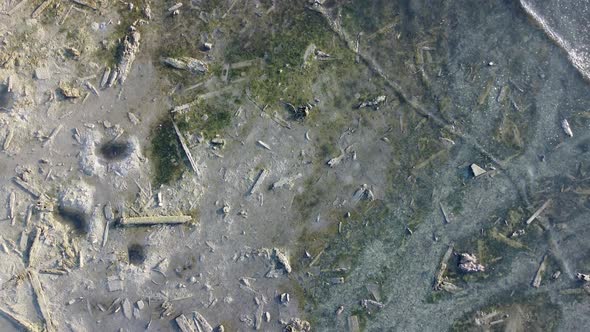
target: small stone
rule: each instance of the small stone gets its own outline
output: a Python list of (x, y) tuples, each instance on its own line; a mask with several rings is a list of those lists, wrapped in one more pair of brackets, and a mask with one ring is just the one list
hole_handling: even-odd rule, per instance
[(203, 50), (206, 51), (210, 51), (212, 49), (213, 45), (212, 43), (204, 43), (203, 46)]
[(39, 80), (45, 80), (49, 79), (51, 75), (48, 68), (46, 67), (39, 67), (35, 69), (35, 78)]

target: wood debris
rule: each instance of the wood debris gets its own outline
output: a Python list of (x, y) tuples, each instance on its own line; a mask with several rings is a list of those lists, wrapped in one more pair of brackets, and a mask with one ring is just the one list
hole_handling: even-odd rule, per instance
[(44, 1), (36, 7), (36, 9), (32, 12), (31, 17), (34, 18), (38, 18), (43, 12), (52, 2), (54, 0), (46, 0)]
[(119, 83), (123, 84), (127, 77), (131, 69), (131, 66), (135, 59), (136, 54), (139, 49), (141, 35), (137, 29), (132, 25), (120, 46), (120, 55), (116, 70)]
[(162, 63), (176, 69), (189, 71), (190, 73), (197, 74), (205, 74), (208, 70), (208, 66), (202, 61), (194, 58), (188, 57), (174, 58), (166, 57), (161, 59)]
[(39, 279), (36, 271), (32, 270), (27, 270), (27, 274), (35, 295), (36, 302), (45, 326), (45, 330), (48, 332), (56, 331), (55, 327), (48, 310), (48, 306), (44, 291), (41, 283)]
[(193, 320), (197, 328), (197, 332), (213, 332), (213, 328), (212, 327), (204, 317), (199, 312), (195, 311), (194, 313), (193, 311)]
[(265, 169), (262, 169), (259, 173), (249, 192), (249, 195), (251, 195), (257, 192), (261, 186), (264, 180), (269, 173), (269, 171)]
[(108, 83), (111, 72), (111, 68), (107, 66), (108, 67), (105, 67), (102, 78), (100, 84), (100, 88), (106, 88)]
[(573, 132), (567, 119), (563, 119), (561, 123), (561, 126), (565, 134), (569, 137), (573, 137)]
[(168, 224), (182, 224), (188, 222), (192, 220), (191, 216), (182, 215), (180, 216), (158, 216), (136, 217), (124, 217), (120, 219), (120, 224), (125, 226), (132, 225), (145, 225)]
[(16, 206), (16, 194), (13, 190), (9, 195), (8, 204), (8, 217), (11, 221), (11, 225), (14, 225), (16, 220), (16, 216), (15, 212)]
[(451, 221), (442, 203), (440, 201), (439, 204), (441, 211), (442, 212), (445, 224), (449, 224)]
[(351, 332), (360, 332), (360, 324), (357, 316), (355, 315), (353, 315), (348, 317), (348, 331)]
[(374, 107), (372, 108), (378, 109), (380, 105), (386, 102), (387, 97), (383, 95), (381, 95), (375, 98), (375, 99), (364, 101), (357, 106), (357, 108)]
[(474, 163), (470, 165), (470, 168), (474, 176), (474, 177), (478, 177), (486, 173), (486, 170), (482, 168), (478, 165)]
[(45, 147), (54, 140), (54, 139), (59, 133), (63, 127), (63, 126), (64, 125), (60, 124), (55, 128), (53, 129), (51, 133), (48, 137), (44, 143), (43, 141), (43, 147)]
[(93, 10), (97, 10), (98, 9), (97, 5), (94, 0), (71, 0), (75, 3), (82, 6), (87, 7)]
[(12, 312), (0, 307), (0, 315), (6, 318), (13, 323), (28, 332), (39, 332), (42, 330), (35, 324), (30, 321), (24, 316)]
[(181, 146), (186, 155), (193, 170), (198, 176), (200, 176), (200, 172), (194, 159), (183, 136), (178, 127), (175, 121), (172, 121), (173, 126), (181, 144)]
[(194, 330), (194, 325), (188, 320), (184, 314), (182, 314), (175, 318), (175, 321), (181, 331), (182, 332), (196, 332), (195, 328)]
[(270, 151), (272, 151), (271, 147), (266, 143), (260, 140), (259, 141), (258, 139), (257, 144), (266, 149)]
[(10, 127), (9, 127), (6, 134), (3, 145), (3, 150), (6, 151), (8, 150), (13, 139), (14, 133), (13, 129)]
[(532, 216), (528, 218), (525, 223), (528, 225), (534, 221), (543, 211), (547, 208), (551, 201), (551, 199), (548, 199), (544, 204), (531, 215)]
[(539, 288), (542, 280), (542, 275), (544, 272), (546, 268), (546, 266), (548, 254), (545, 254), (543, 257), (541, 262), (536, 272), (532, 282), (532, 287), (537, 288)]
[(42, 194), (36, 187), (29, 183), (17, 177), (14, 177), (13, 180), (16, 184), (28, 193), (32, 195), (35, 198), (40, 198)]
[(126, 318), (130, 320), (132, 317), (132, 306), (130, 301), (128, 300), (130, 299), (125, 298), (122, 303), (123, 313)]
[(447, 268), (448, 261), (450, 258), (453, 252), (454, 246), (454, 244), (450, 244), (447, 250), (443, 256), (439, 265), (439, 267), (435, 276), (435, 280), (434, 282), (433, 289), (438, 291), (442, 289), (441, 286), (444, 280), (444, 273), (446, 272)]

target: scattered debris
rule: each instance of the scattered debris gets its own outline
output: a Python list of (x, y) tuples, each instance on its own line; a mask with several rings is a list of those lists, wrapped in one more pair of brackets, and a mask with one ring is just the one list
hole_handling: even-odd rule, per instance
[(359, 109), (367, 107), (372, 107), (378, 110), (380, 105), (386, 102), (386, 96), (382, 95), (380, 95), (374, 99), (361, 102), (357, 107)]
[(302, 320), (298, 318), (292, 318), (285, 328), (285, 332), (309, 332), (311, 331), (311, 327), (310, 323), (304, 320)]
[(274, 190), (286, 187), (286, 188), (291, 189), (294, 185), (294, 181), (304, 176), (300, 173), (299, 173), (295, 175), (290, 177), (284, 177), (279, 179), (279, 180), (272, 184), (271, 189)]
[(288, 293), (282, 293), (281, 295), (280, 293), (279, 299), (280, 303), (284, 305), (288, 304), (290, 300), (290, 294)]
[(584, 282), (590, 282), (590, 274), (576, 273), (576, 279), (577, 279)]
[(474, 272), (481, 272), (485, 271), (485, 267), (483, 265), (479, 264), (475, 254), (463, 253), (459, 255), (459, 269), (463, 272), (471, 273)]

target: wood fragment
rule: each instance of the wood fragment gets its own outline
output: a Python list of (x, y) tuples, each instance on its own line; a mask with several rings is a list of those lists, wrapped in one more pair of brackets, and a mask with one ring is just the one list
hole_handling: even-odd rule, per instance
[(479, 97), (477, 103), (478, 101), (478, 105), (481, 105), (485, 103), (490, 93), (493, 86), (494, 80), (492, 79), (490, 79), (487, 83)]
[(17, 10), (28, 2), (28, 0), (22, 0), (8, 11), (8, 15), (10, 16), (16, 12)]
[(437, 272), (435, 276), (435, 281), (433, 287), (434, 290), (442, 290), (441, 286), (444, 281), (444, 273), (445, 273), (447, 269), (447, 265), (448, 261), (453, 253), (454, 245), (455, 244), (451, 243), (442, 258)]
[(551, 199), (548, 199), (542, 206), (533, 213), (533, 215), (526, 220), (526, 224), (528, 225), (534, 221), (543, 211), (547, 208), (551, 201)]
[(536, 272), (532, 282), (532, 287), (537, 288), (539, 288), (542, 280), (542, 275), (546, 269), (546, 265), (548, 254), (544, 254), (544, 255), (540, 264)]
[(207, 321), (200, 313), (195, 311), (194, 313), (193, 311), (193, 320), (195, 324), (197, 327), (197, 331), (200, 332), (213, 332), (213, 328), (212, 327)]
[(87, 7), (93, 10), (97, 10), (98, 8), (95, 2), (91, 0), (90, 1), (80, 0), (71, 0), (75, 3), (82, 6)]
[(9, 195), (8, 204), (8, 216), (11, 221), (11, 225), (13, 225), (14, 226), (16, 219), (15, 211), (16, 207), (16, 194), (13, 190)]
[(100, 88), (103, 88), (107, 87), (107, 86), (111, 72), (111, 68), (107, 66), (108, 67), (105, 67), (102, 78), (100, 84)]
[(270, 151), (272, 150), (270, 146), (266, 143), (260, 140), (258, 140), (257, 143), (258, 144), (262, 147)]
[(268, 175), (269, 171), (265, 169), (262, 169), (259, 173), (249, 192), (250, 196), (251, 195), (258, 191), (259, 188), (261, 187), (262, 183), (266, 177)]
[(97, 96), (100, 96), (99, 92), (96, 88), (95, 86), (88, 81), (86, 81), (85, 84), (88, 89)]
[(125, 226), (130, 225), (145, 225), (168, 224), (182, 224), (190, 221), (193, 218), (190, 216), (183, 215), (179, 216), (159, 216), (137, 217), (124, 217), (120, 219), (120, 224)]
[(509, 246), (518, 249), (522, 249), (527, 248), (525, 245), (520, 242), (513, 239), (508, 238), (508, 237), (494, 229), (493, 229), (489, 231), (489, 233), (492, 238)]
[(45, 326), (45, 330), (48, 332), (56, 331), (55, 327), (50, 315), (44, 291), (40, 280), (36, 271), (29, 269), (27, 272), (27, 274), (35, 295), (36, 302)]
[(439, 202), (439, 205), (444, 218), (444, 222), (447, 224), (449, 224), (451, 221), (442, 203), (443, 202)]
[(24, 181), (18, 177), (14, 177), (13, 180), (15, 183), (25, 191), (30, 194), (35, 198), (39, 198), (42, 195), (40, 191), (35, 187), (29, 183)]
[(198, 176), (200, 176), (200, 172), (194, 159), (193, 158), (191, 153), (182, 134), (179, 129), (175, 121), (172, 120), (172, 123), (178, 138), (181, 144), (181, 146), (186, 155), (193, 170), (197, 175)]
[(40, 332), (41, 330), (37, 325), (31, 322), (25, 317), (7, 310), (1, 307), (0, 308), (0, 315), (6, 318), (13, 323), (28, 332)]
[(53, 129), (51, 133), (48, 137), (46, 141), (43, 143), (43, 147), (45, 147), (51, 142), (52, 142), (57, 135), (61, 130), (63, 128), (62, 124), (60, 124), (55, 128)]
[(32, 12), (31, 17), (34, 18), (38, 18), (43, 12), (52, 2), (54, 0), (45, 0)]
[(181, 331), (182, 332), (196, 332), (195, 328), (194, 330), (194, 325), (188, 320), (184, 314), (182, 314), (175, 318), (175, 321)]
[(7, 131), (3, 145), (3, 150), (6, 151), (8, 150), (12, 141), (14, 134), (14, 132), (12, 128), (10, 126)]
[(348, 317), (348, 331), (351, 332), (360, 332), (360, 326), (358, 318), (356, 315), (354, 315)]
[(562, 128), (565, 134), (569, 137), (573, 137), (573, 132), (567, 119), (563, 119), (561, 123)]

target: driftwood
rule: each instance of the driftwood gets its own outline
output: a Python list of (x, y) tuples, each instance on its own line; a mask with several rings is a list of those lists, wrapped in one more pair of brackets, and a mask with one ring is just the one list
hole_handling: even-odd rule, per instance
[(39, 198), (42, 195), (40, 191), (35, 187), (29, 183), (24, 181), (18, 177), (14, 177), (13, 180), (17, 185), (30, 194), (35, 198)]
[(249, 192), (250, 195), (254, 194), (260, 188), (262, 183), (266, 177), (268, 175), (269, 171), (265, 169), (262, 169), (259, 173), (256, 179)]
[(40, 332), (41, 330), (37, 325), (32, 323), (25, 317), (15, 313), (11, 312), (4, 308), (0, 307), (0, 315), (3, 316), (15, 324), (23, 329), (28, 332)]
[(526, 220), (526, 224), (528, 225), (531, 223), (547, 208), (551, 201), (551, 199), (548, 199), (540, 208), (536, 210), (530, 218)]
[(537, 288), (539, 288), (542, 280), (542, 275), (546, 269), (546, 265), (548, 254), (545, 254), (543, 257), (541, 262), (537, 270), (533, 280), (532, 283), (532, 287)]
[(137, 217), (124, 217), (120, 219), (120, 224), (125, 226), (130, 225), (146, 225), (169, 224), (182, 224), (192, 220), (191, 216), (180, 215), (182, 216), (159, 216)]
[(434, 290), (442, 290), (441, 286), (444, 281), (443, 277), (447, 269), (448, 260), (449, 260), (452, 254), (454, 248), (454, 244), (450, 244), (447, 250), (443, 256), (440, 263), (439, 268), (435, 276), (435, 281), (433, 287)]
[(193, 170), (198, 176), (200, 176), (200, 172), (194, 159), (193, 158), (184, 138), (177, 125), (174, 121), (172, 121), (173, 125), (173, 126), (181, 144), (181, 146), (186, 155)]
[(40, 281), (37, 273), (33, 270), (28, 270), (27, 274), (34, 292), (37, 304), (43, 320), (44, 322), (46, 332), (51, 332), (56, 331), (49, 312), (47, 303), (41, 282)]

